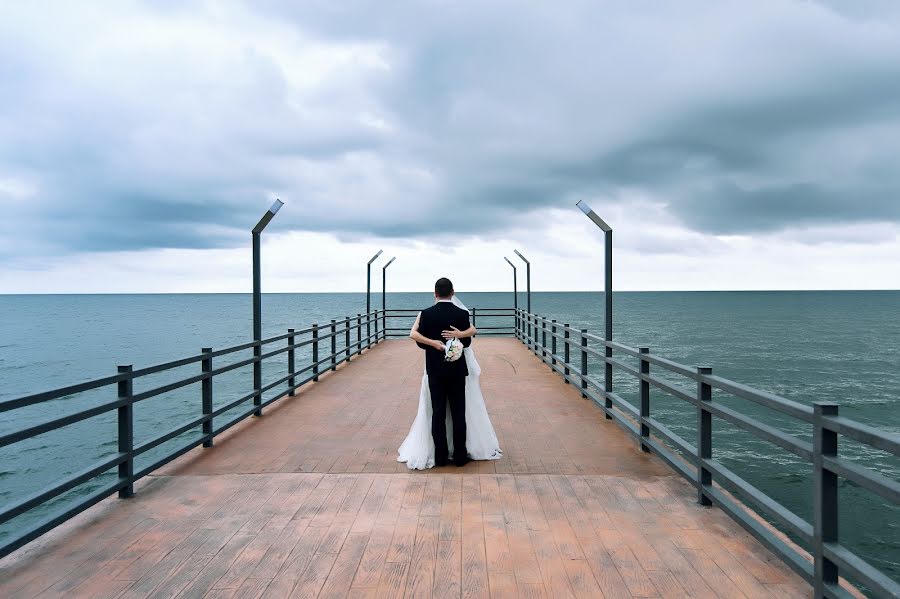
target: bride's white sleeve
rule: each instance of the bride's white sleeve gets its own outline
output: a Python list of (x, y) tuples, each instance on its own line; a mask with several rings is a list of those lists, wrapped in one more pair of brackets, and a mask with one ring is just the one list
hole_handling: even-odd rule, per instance
[(412, 334), (418, 331), (421, 316), (421, 312), (419, 312), (413, 325), (411, 329), (410, 334), (412, 337)]

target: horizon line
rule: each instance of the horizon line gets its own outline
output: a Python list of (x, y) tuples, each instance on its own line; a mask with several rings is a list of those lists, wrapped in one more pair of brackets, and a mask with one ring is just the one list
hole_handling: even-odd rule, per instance
[[(787, 293), (808, 292), (896, 292), (900, 289), (884, 288), (843, 289), (829, 288), (817, 288), (813, 289), (631, 289), (613, 290), (613, 294), (620, 293), (760, 293), (783, 292)], [(175, 292), (157, 291), (101, 292), (0, 292), (0, 296), (45, 296), (90, 295), (252, 295), (251, 291), (244, 292), (226, 291), (179, 291)], [(263, 295), (315, 295), (338, 294), (356, 294), (365, 295), (366, 291), (284, 291), (262, 292)], [(589, 290), (533, 290), (532, 293), (604, 293), (603, 289)], [(512, 290), (495, 290), (485, 291), (462, 291), (460, 295), (475, 293), (497, 293), (512, 294)], [(399, 291), (387, 291), (387, 294), (408, 293), (433, 293), (429, 290), (420, 290), (414, 291), (403, 290)], [(381, 289), (372, 291), (372, 295), (381, 294)], [(527, 294), (526, 290), (519, 290), (517, 294)]]

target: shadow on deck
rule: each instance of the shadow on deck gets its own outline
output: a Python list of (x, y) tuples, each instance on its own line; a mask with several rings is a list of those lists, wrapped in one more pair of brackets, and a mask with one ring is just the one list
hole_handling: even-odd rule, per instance
[(0, 562), (1, 597), (316, 597), (421, 596), (807, 597), (811, 588), (718, 509), (697, 506), (695, 490), (656, 458), (638, 450), (634, 441), (513, 339), (489, 338), (477, 340), (484, 395), (505, 456), (502, 460), (412, 473), (396, 461), (396, 451), (415, 415), (422, 372), (420, 351), (409, 341), (387, 341), (267, 410), (263, 418), (247, 420), (217, 439), (214, 449), (196, 449), (136, 485), (136, 497), (126, 500), (108, 499)]

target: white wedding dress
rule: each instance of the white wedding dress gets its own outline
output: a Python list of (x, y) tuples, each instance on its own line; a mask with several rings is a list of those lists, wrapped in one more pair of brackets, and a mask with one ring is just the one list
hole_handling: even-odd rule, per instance
[[(468, 456), (474, 460), (499, 460), (503, 455), (486, 407), (480, 384), (481, 369), (476, 359), (474, 351), (471, 345), (463, 351), (469, 374), (466, 380), (465, 392), (466, 444)], [(432, 468), (435, 462), (435, 447), (431, 432), (432, 408), (427, 373), (424, 373), (421, 383), (417, 414), (407, 437), (399, 448), (397, 461), (406, 463), (409, 469), (422, 470)], [(451, 414), (448, 408), (446, 425), (447, 431), (449, 454), (453, 456), (452, 425)], [(468, 308), (454, 295), (452, 299), (453, 303), (464, 310)]]

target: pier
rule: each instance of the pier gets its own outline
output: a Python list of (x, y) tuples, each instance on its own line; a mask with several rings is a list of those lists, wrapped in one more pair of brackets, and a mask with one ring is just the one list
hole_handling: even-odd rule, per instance
[[(810, 553), (766, 522), (725, 488), (731, 474), (705, 454), (713, 440), (703, 427), (712, 415), (738, 420), (785, 447), (796, 441), (710, 400), (712, 386), (748, 397), (756, 393), (776, 409), (785, 401), (635, 349), (603, 341), (583, 330), (578, 337), (566, 326), (517, 309), (509, 327), (486, 328), (476, 341), (485, 398), (505, 456), (501, 459), (411, 473), (395, 454), (414, 418), (422, 372), (421, 351), (409, 340), (390, 339), (389, 317), (403, 318), (401, 311), (359, 316), (299, 331), (142, 370), (121, 368), (118, 375), (78, 386), (4, 402), (0, 408), (8, 411), (103, 385), (118, 388), (118, 399), (103, 409), (119, 413), (119, 454), (0, 511), (3, 522), (112, 468), (119, 477), (66, 512), (39, 523), (3, 547), (0, 563), (0, 597), (19, 597), (807, 597), (817, 583), (825, 596), (860, 596), (830, 570), (831, 564), (890, 591), (892, 582), (830, 539), (827, 518), (809, 525), (751, 487), (748, 495), (810, 537)], [(137, 444), (128, 428), (133, 403), (180, 388), (177, 382), (135, 393), (135, 378), (194, 363), (200, 374), (180, 382), (201, 385), (199, 418)], [(220, 424), (212, 400), (214, 375), (288, 354), (286, 375), (223, 408), (246, 407), (239, 417)], [(606, 362), (641, 376), (641, 405), (635, 409), (587, 375), (588, 352), (604, 356), (606, 347), (638, 357), (634, 367), (617, 357)], [(701, 433), (695, 447), (650, 416), (650, 384), (697, 405)], [(808, 448), (816, 467), (882, 483), (879, 474), (854, 471), (818, 443)], [(0, 447), (102, 413), (96, 408), (0, 437)], [(149, 467), (134, 472), (133, 457), (194, 430), (189, 442)], [(863, 436), (880, 448), (894, 449), (892, 436), (831, 416), (842, 434)], [(696, 395), (648, 374), (650, 363), (696, 380)], [(822, 430), (820, 408), (786, 404), (796, 417), (810, 416)], [(817, 513), (829, 515), (828, 475), (816, 479), (824, 502)], [(253, 350), (254, 357), (217, 367), (223, 355)], [(294, 352), (311, 348), (312, 361), (298, 366)]]

